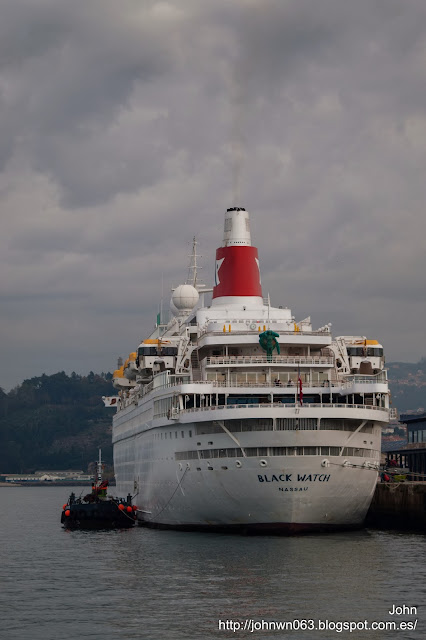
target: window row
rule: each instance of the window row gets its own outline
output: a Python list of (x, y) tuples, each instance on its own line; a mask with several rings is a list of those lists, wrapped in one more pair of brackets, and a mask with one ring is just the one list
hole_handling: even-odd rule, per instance
[[(338, 455), (380, 459), (380, 451), (366, 448), (345, 447), (341, 453), (341, 447), (315, 446), (307, 446), (303, 447), (243, 447), (244, 452), (247, 457), (278, 456), (340, 456)], [(241, 448), (223, 448), (221, 449), (210, 449), (175, 452), (175, 460), (181, 460), (202, 459), (229, 458), (244, 457)]]
[(253, 419), (242, 419), (218, 421), (208, 421), (196, 424), (196, 431), (197, 435), (209, 434), (214, 433), (219, 433), (223, 432), (223, 427), (220, 425), (224, 425), (226, 429), (232, 432), (264, 431), (273, 431), (273, 418), (255, 418)]
[(259, 371), (246, 372), (242, 371), (235, 372), (231, 372), (228, 379), (227, 373), (219, 370), (217, 371), (206, 371), (206, 380), (210, 382), (218, 382), (224, 384), (229, 380), (228, 384), (232, 386), (235, 385), (264, 385), (271, 384), (277, 386), (292, 386), (297, 387), (298, 379), (300, 377), (304, 386), (321, 386), (329, 380), (327, 373), (313, 371), (309, 372), (285, 372), (278, 370), (272, 370), (270, 376), (268, 373)]
[[(179, 435), (179, 431), (171, 431), (167, 432), (161, 431), (162, 432), (157, 431), (154, 435), (154, 439), (157, 440), (178, 439)], [(182, 429), (182, 431), (180, 431), (180, 437), (183, 438), (185, 437), (185, 433)], [(187, 432), (188, 437), (192, 437), (192, 429)]]
[[(325, 418), (296, 418), (275, 418), (275, 430), (279, 431), (306, 430), (318, 430), (318, 422), (320, 430), (356, 431), (360, 424), (360, 420)], [(217, 433), (221, 433), (223, 430), (222, 424), (228, 430), (232, 432), (265, 431), (270, 431), (274, 430), (274, 419), (270, 418), (252, 419), (242, 419), (218, 421), (207, 421), (202, 423), (198, 423), (196, 427), (196, 434), (201, 435)], [(372, 422), (367, 422), (360, 430), (361, 433), (373, 433), (374, 425)]]
[(178, 396), (170, 396), (165, 398), (154, 401), (154, 410), (153, 417), (156, 418), (170, 416), (173, 408), (175, 410), (178, 406)]
[(425, 442), (426, 444), (426, 429), (415, 429), (417, 430), (412, 430), (408, 431), (408, 442), (411, 443), (421, 443)]

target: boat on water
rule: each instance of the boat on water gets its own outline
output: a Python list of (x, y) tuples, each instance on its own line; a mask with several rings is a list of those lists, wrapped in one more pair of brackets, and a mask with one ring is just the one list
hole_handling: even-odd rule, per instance
[(130, 494), (125, 499), (115, 498), (107, 495), (108, 485), (108, 480), (103, 480), (102, 475), (103, 465), (101, 455), (101, 450), (99, 450), (99, 458), (97, 464), (97, 475), (93, 482), (91, 492), (82, 497), (78, 497), (72, 492), (66, 504), (62, 506), (61, 522), (66, 529), (94, 529), (129, 528), (135, 525), (137, 507), (132, 504), (132, 498)]
[[(222, 246), (216, 252), (214, 288), (209, 290), (198, 279), (195, 241), (187, 281), (173, 291), (171, 305), (173, 316), (166, 324), (158, 320), (154, 330), (112, 375), (117, 396), (103, 398), (106, 406), (117, 408), (113, 420), (114, 467), (119, 494), (136, 493), (139, 506), (136, 517), (140, 525), (185, 529), (291, 533), (361, 527), (375, 491), (380, 460), (381, 428), (389, 422), (389, 392), (382, 344), (365, 336), (332, 336), (329, 324), (314, 330), (310, 317), (297, 321), (288, 307), (274, 307), (262, 294), (258, 252), (251, 242), (249, 213), (242, 207), (233, 207), (226, 211)], [(212, 304), (205, 305), (205, 292), (212, 291)]]

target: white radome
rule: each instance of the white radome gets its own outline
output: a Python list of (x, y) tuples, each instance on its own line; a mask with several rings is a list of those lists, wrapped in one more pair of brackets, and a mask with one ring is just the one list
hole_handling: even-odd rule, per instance
[(199, 298), (199, 293), (193, 286), (188, 284), (184, 284), (177, 287), (173, 293), (171, 301), (171, 310), (174, 306), (179, 314), (187, 311), (191, 311), (195, 307), (198, 302)]

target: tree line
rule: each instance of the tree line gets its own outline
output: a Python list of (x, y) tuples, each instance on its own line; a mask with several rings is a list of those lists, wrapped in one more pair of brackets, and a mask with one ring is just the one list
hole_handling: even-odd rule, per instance
[(86, 377), (73, 373), (69, 376), (63, 371), (50, 375), (43, 375), (25, 380), (18, 386), (7, 393), (0, 389), (0, 473), (31, 473), (37, 470), (74, 469), (87, 470), (89, 464), (98, 458), (98, 448), (102, 447), (102, 456), (108, 464), (112, 464), (111, 428), (113, 411), (104, 407), (101, 396), (114, 394), (111, 373), (96, 374), (91, 371)]

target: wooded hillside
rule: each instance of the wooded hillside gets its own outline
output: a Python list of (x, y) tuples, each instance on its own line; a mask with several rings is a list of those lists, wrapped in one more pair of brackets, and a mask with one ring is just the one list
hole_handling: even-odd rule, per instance
[(105, 408), (102, 401), (102, 395), (111, 395), (115, 393), (111, 383), (111, 374), (96, 375), (92, 371), (86, 377), (73, 373), (69, 377), (63, 372), (48, 376), (44, 375), (27, 380), (7, 394), (0, 390), (0, 473), (12, 473), (31, 472), (42, 469), (81, 469), (86, 471), (89, 463), (98, 458), (98, 448), (102, 446), (102, 457), (108, 464), (112, 464), (111, 425), (114, 410)]

